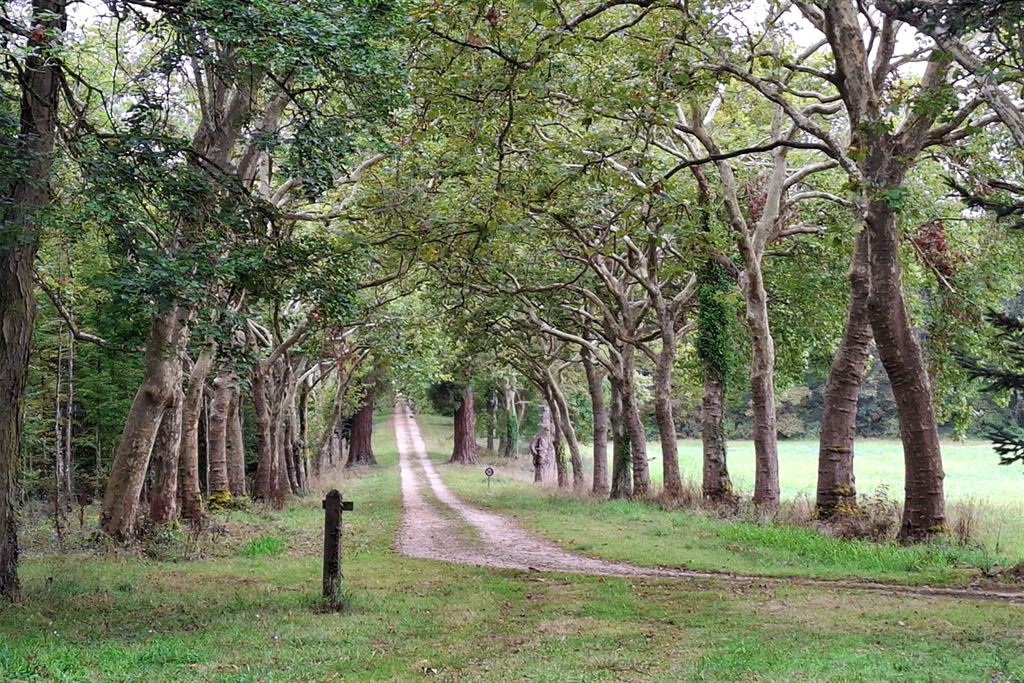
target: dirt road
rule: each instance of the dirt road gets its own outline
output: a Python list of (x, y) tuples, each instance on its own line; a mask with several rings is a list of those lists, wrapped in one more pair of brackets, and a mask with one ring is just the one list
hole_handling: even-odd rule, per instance
[(393, 419), (399, 451), (403, 502), (403, 516), (396, 547), (404, 555), (453, 563), (517, 570), (630, 577), (718, 580), (746, 584), (758, 583), (785, 584), (849, 590), (862, 590), (968, 599), (992, 599), (1024, 604), (1024, 592), (972, 586), (956, 587), (903, 586), (853, 580), (824, 580), (779, 578), (699, 571), (680, 568), (643, 567), (573, 554), (521, 526), (506, 516), (470, 505), (459, 499), (446, 487), (428, 456), (417, 422), (405, 406), (399, 405)]

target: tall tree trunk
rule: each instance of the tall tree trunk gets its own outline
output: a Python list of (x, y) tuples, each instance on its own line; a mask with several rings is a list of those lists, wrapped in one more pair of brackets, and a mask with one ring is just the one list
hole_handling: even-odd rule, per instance
[[(579, 441), (572, 423), (567, 400), (559, 384), (549, 372), (551, 397), (557, 410), (558, 424), (560, 432), (564, 438), (564, 444), (568, 447), (573, 481), (573, 489), (582, 490), (585, 486), (585, 478)], [(564, 448), (563, 447), (562, 457), (564, 461)], [(558, 451), (556, 447), (556, 455)]]
[(449, 462), (464, 465), (477, 464), (477, 455), (474, 396), (472, 388), (467, 384), (463, 390), (461, 400), (454, 416), (454, 438), (453, 451)]
[(654, 373), (653, 391), (655, 419), (658, 427), (662, 453), (663, 475), (663, 494), (670, 499), (682, 496), (683, 489), (678, 456), (677, 435), (672, 406), (672, 374), (676, 352), (676, 339), (672, 320), (666, 319), (661, 321), (662, 348), (658, 356)]
[(705, 368), (702, 407), (702, 428), (703, 470), (702, 491), (704, 498), (713, 501), (725, 501), (732, 497), (732, 487), (726, 460), (726, 442), (724, 426), (725, 404), (725, 379), (719, 368)]
[(853, 511), (857, 505), (854, 470), (854, 446), (858, 400), (872, 337), (868, 313), (868, 299), (870, 292), (868, 233), (864, 230), (859, 234), (849, 276), (851, 292), (845, 329), (832, 364), (826, 385), (820, 432), (816, 505), (816, 516), (827, 520), (840, 512)]
[(632, 469), (632, 497), (644, 498), (650, 494), (651, 486), (646, 449), (646, 433), (636, 392), (635, 375), (635, 350), (630, 345), (625, 345), (622, 350), (623, 361), (623, 374), (620, 384), (620, 389), (625, 427), (629, 437)]
[(296, 453), (295, 426), (292, 418), (291, 411), (286, 411), (281, 422), (280, 433), (281, 452), (285, 467), (289, 489), (295, 495), (300, 494), (299, 476), (296, 465)]
[(153, 450), (153, 461), (151, 467), (153, 473), (150, 500), (150, 519), (156, 523), (165, 523), (175, 519), (178, 513), (178, 485), (182, 419), (182, 407), (184, 395), (181, 385), (182, 370), (179, 360), (176, 368), (172, 402), (163, 413)]
[[(857, 162), (860, 169), (865, 230), (868, 234), (870, 287), (867, 310), (878, 353), (890, 381), (898, 410), (905, 465), (905, 498), (900, 537), (904, 542), (921, 539), (946, 530), (941, 453), (926, 362), (910, 321), (902, 289), (899, 230), (893, 205), (904, 191), (905, 175), (926, 143), (942, 107), (914, 107), (895, 133), (882, 124), (885, 80), (867, 65), (870, 48), (864, 44), (860, 16), (861, 6), (848, 0), (829, 0), (821, 5), (824, 16), (823, 28), (837, 64), (835, 82), (849, 115), (852, 144), (860, 151)], [(922, 100), (950, 86), (951, 78), (949, 54), (934, 50), (921, 77)]]
[(772, 509), (778, 505), (780, 495), (778, 465), (777, 434), (774, 379), (775, 357), (774, 342), (769, 325), (767, 297), (759, 264), (748, 262), (741, 278), (741, 285), (745, 294), (747, 323), (751, 336), (751, 367), (750, 372), (752, 407), (754, 418), (755, 470), (754, 501), (756, 505)]
[[(724, 297), (734, 284), (723, 266), (713, 257), (705, 261), (700, 277), (698, 292), (698, 325), (696, 347), (703, 373), (702, 420), (703, 479), (702, 484), (703, 497), (710, 501), (724, 501), (732, 498), (732, 486), (727, 467), (727, 445), (724, 426), (725, 414), (726, 380), (731, 358), (730, 320), (734, 316)], [(707, 204), (706, 193), (702, 192), (702, 203)]]
[(208, 484), (209, 488), (208, 503), (211, 510), (221, 509), (230, 506), (232, 498), (228, 473), (228, 436), (234, 392), (234, 384), (230, 374), (221, 372), (213, 381), (213, 396), (210, 409), (209, 426), (209, 450), (208, 454), (209, 470)]
[(502, 456), (509, 459), (517, 457), (518, 453), (519, 431), (520, 422), (517, 410), (515, 389), (510, 382), (506, 382), (503, 391), (504, 403), (505, 427), (499, 445), (499, 450)]
[(257, 467), (252, 489), (252, 495), (255, 500), (265, 502), (273, 502), (279, 476), (276, 465), (274, 436), (272, 429), (272, 420), (269, 402), (266, 369), (259, 364), (252, 368), (251, 379), (251, 396), (253, 404), (257, 441)]
[[(870, 294), (868, 302), (869, 315), (880, 358), (889, 378), (898, 409), (905, 464), (905, 496), (900, 538), (905, 541), (915, 541), (946, 530), (943, 482), (944, 476), (937, 425), (934, 413), (930, 383), (922, 350), (914, 334), (903, 296), (898, 231), (894, 210), (883, 200), (875, 199), (869, 204), (866, 220), (870, 244)], [(892, 183), (890, 187), (899, 187), (899, 183)]]
[(348, 382), (341, 381), (339, 369), (339, 384), (332, 403), (331, 413), (320, 437), (314, 461), (314, 474), (320, 475), (325, 461), (330, 461), (334, 445), (334, 439), (343, 422), (344, 400)]
[(274, 504), (277, 509), (283, 508), (286, 498), (292, 490), (289, 468), (290, 455), (287, 437), (287, 426), (285, 422), (280, 420), (275, 420), (273, 430), (275, 445), (275, 457), (277, 464), (278, 479), (274, 488)]
[(566, 489), (569, 485), (568, 474), (565, 461), (565, 441), (563, 437), (565, 428), (561, 411), (554, 394), (554, 386), (550, 383), (540, 386), (551, 417), (552, 427), (552, 448), (557, 487)]
[(488, 390), (487, 409), (487, 413), (488, 417), (486, 435), (486, 448), (488, 452), (493, 454), (495, 449), (496, 426), (497, 418), (497, 395), (494, 389)]
[(279, 476), (275, 490), (275, 503), (282, 507), (288, 494), (297, 492), (297, 484), (292, 451), (292, 442), (293, 428), (292, 421), (295, 396), (299, 372), (288, 354), (280, 355), (274, 364), (274, 380), (271, 396), (272, 433), (274, 438), (275, 454)]
[(17, 569), (19, 554), (15, 508), (23, 421), (23, 410), (36, 308), (32, 282), (32, 273), (39, 242), (40, 212), (50, 204), (49, 186), (57, 118), (57, 98), (60, 84), (59, 61), (51, 58), (44, 42), (53, 37), (60, 40), (66, 21), (65, 2), (57, 0), (32, 0), (32, 24), (45, 30), (32, 33), (28, 41), (29, 52), (24, 61), (19, 78), (21, 97), (16, 159), (21, 164), (16, 175), (3, 190), (0, 231), (0, 598), (18, 599), (20, 591)]
[(367, 389), (359, 409), (353, 417), (349, 442), (349, 452), (346, 467), (352, 467), (357, 465), (376, 466), (377, 463), (372, 448), (372, 437), (375, 402), (375, 387), (372, 383)]
[(65, 498), (69, 509), (74, 496), (74, 476), (75, 468), (74, 457), (75, 453), (74, 440), (75, 394), (75, 370), (76, 348), (74, 336), (69, 335), (66, 405), (65, 414), (65, 431), (63, 436), (66, 446), (64, 450), (65, 459), (64, 468), (65, 477), (63, 482)]
[(308, 459), (307, 455), (308, 447), (308, 413), (309, 387), (304, 381), (298, 392), (298, 397), (293, 414), (293, 457), (295, 458), (296, 476), (298, 487), (297, 493), (304, 494), (308, 491), (308, 470), (307, 465)]
[(227, 428), (227, 471), (229, 486), (229, 491), (233, 497), (246, 496), (246, 476), (244, 435), (242, 421), (243, 414), (241, 394), (236, 377), (232, 376), (232, 386), (230, 409)]
[(63, 390), (63, 367), (64, 363), (63, 340), (58, 338), (57, 360), (56, 364), (54, 402), (54, 447), (53, 470), (54, 480), (53, 519), (59, 548), (63, 547), (64, 526), (66, 519), (67, 503), (68, 499), (64, 493), (65, 465), (64, 448), (64, 423), (63, 414), (65, 405), (62, 394)]
[(156, 437), (163, 415), (173, 400), (179, 381), (178, 366), (186, 329), (187, 311), (175, 304), (169, 310), (153, 315), (145, 347), (145, 364), (143, 380), (130, 409), (116, 450), (103, 501), (100, 523), (102, 529), (117, 540), (127, 540), (135, 536), (138, 505)]
[(611, 392), (610, 418), (612, 443), (613, 448), (610, 498), (616, 499), (632, 497), (633, 493), (632, 487), (631, 448), (630, 437), (625, 425), (623, 402), (622, 401), (621, 383), (615, 376), (610, 376)]
[(215, 350), (207, 345), (199, 354), (190, 373), (182, 407), (181, 448), (179, 459), (179, 493), (181, 500), (181, 514), (184, 518), (197, 521), (203, 517), (203, 507), (199, 473), (199, 425), (204, 403), (205, 382), (213, 363)]
[(589, 351), (584, 349), (581, 354), (586, 375), (592, 409), (593, 421), (593, 481), (592, 490), (594, 494), (604, 496), (608, 494), (609, 488), (607, 467), (608, 411), (604, 396), (604, 370), (595, 363)]
[(569, 488), (569, 479), (566, 465), (565, 448), (565, 441), (563, 437), (563, 432), (558, 428), (555, 433), (554, 448), (554, 458), (557, 484), (558, 488)]
[(555, 428), (553, 422), (553, 415), (548, 404), (545, 400), (541, 407), (541, 416), (538, 433), (532, 438), (529, 445), (534, 469), (534, 483), (542, 483), (553, 458)]

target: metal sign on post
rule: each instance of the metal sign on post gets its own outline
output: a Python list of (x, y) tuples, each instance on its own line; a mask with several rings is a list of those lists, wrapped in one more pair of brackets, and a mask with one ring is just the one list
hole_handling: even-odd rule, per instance
[(334, 489), (327, 494), (322, 504), (325, 514), (324, 538), (323, 579), (323, 596), (332, 608), (338, 606), (340, 590), (341, 541), (342, 531), (342, 511), (352, 511), (354, 507), (352, 501), (343, 501), (341, 494), (338, 490)]
[(484, 471), (486, 478), (487, 476), (488, 489), (490, 488), (490, 484), (491, 478), (494, 474), (494, 470), (493, 467), (488, 466)]

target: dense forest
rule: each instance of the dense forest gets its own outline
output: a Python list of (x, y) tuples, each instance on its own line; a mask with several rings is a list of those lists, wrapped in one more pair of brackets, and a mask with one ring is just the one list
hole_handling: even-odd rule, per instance
[[(159, 525), (202, 525), (212, 512), (256, 505), (279, 509), (307, 493), (328, 468), (374, 466), (373, 417), (400, 397), (419, 408), (455, 417), (451, 462), (473, 465), (481, 451), (531, 461), (536, 480), (603, 498), (656, 499), (669, 508), (685, 496), (677, 440), (702, 440), (700, 498), (727, 507), (741, 497), (768, 512), (780, 505), (779, 440), (819, 439), (815, 516), (820, 520), (858, 515), (854, 437), (900, 438), (906, 471), (898, 539), (909, 544), (948, 532), (941, 439), (993, 436), (1010, 463), (1024, 423), (1020, 381), (1024, 246), (1018, 223), (1024, 210), (1021, 3), (1002, 0), (848, 0), (690, 3), (673, 0), (422, 2), (415, 0), (7, 0), (0, 5), (3, 77), (0, 93), (0, 595), (18, 597), (19, 525), (44, 517), (59, 541), (70, 526), (95, 523), (103, 536), (128, 545)], [(752, 491), (733, 487), (727, 439), (752, 439), (756, 474)], [(649, 444), (660, 444), (659, 472), (651, 472)]]

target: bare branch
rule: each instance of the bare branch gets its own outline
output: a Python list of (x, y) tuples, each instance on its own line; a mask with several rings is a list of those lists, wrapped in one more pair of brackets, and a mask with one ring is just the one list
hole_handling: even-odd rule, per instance
[(74, 314), (67, 307), (55, 289), (45, 282), (38, 272), (33, 272), (33, 279), (37, 286), (45, 293), (57, 312), (64, 320), (71, 334), (76, 340), (88, 342), (101, 346), (107, 346), (109, 342), (101, 337), (79, 330)]

